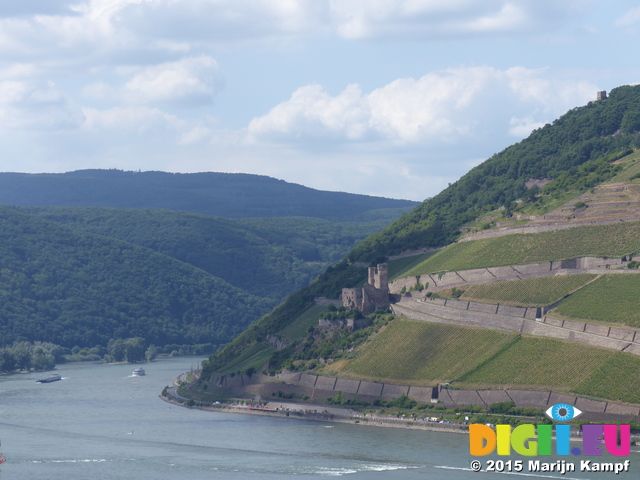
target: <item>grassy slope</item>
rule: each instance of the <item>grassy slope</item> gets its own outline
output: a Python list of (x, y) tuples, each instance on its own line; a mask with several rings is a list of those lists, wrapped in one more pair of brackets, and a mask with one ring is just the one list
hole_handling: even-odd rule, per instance
[(553, 312), (561, 315), (605, 322), (612, 322), (635, 327), (640, 327), (640, 311), (637, 300), (640, 289), (640, 275), (607, 275), (598, 279), (589, 285), (573, 294), (561, 303)]
[[(428, 323), (398, 317), (382, 332), (359, 351), (358, 356), (343, 368), (341, 375), (380, 381), (389, 381), (397, 383), (426, 384), (430, 385), (455, 379), (477, 362), (495, 353), (507, 342), (515, 338), (516, 334)], [(451, 351), (456, 351), (457, 355), (451, 355)]]
[(449, 271), (498, 266), (524, 264), (566, 259), (584, 256), (597, 256), (620, 257), (640, 251), (640, 222), (623, 223), (572, 228), (536, 234), (515, 234), (494, 238), (456, 243), (438, 252), (418, 265), (398, 276), (408, 276)]
[(626, 402), (640, 403), (640, 382), (636, 373), (640, 367), (640, 358), (630, 354), (553, 339), (518, 335), (510, 333), (416, 321), (399, 317), (395, 319), (386, 329), (360, 348), (356, 358), (341, 364), (340, 376), (403, 384), (432, 386), (440, 382), (451, 382), (453, 387), (483, 389), (495, 388), (550, 389), (562, 392), (584, 394)]
[(486, 284), (473, 285), (466, 289), (461, 298), (465, 300), (476, 300), (491, 303), (497, 303), (521, 306), (547, 306), (559, 300), (570, 293), (596, 278), (594, 274), (578, 274), (576, 275), (567, 275), (490, 283)]

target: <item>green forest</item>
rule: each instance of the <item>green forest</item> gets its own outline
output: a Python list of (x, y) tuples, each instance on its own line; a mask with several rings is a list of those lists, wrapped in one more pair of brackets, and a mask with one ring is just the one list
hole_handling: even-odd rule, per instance
[[(289, 217), (281, 210), (276, 217), (224, 218), (178, 210), (180, 204), (168, 202), (173, 209), (49, 206), (0, 206), (0, 348), (5, 360), (0, 371), (43, 369), (63, 360), (139, 361), (157, 354), (208, 354), (228, 342), (296, 290), (308, 284), (331, 264), (342, 258), (358, 241), (386, 226), (409, 207), (397, 207), (397, 201), (362, 196), (360, 206), (341, 218)], [(185, 180), (169, 174), (157, 176), (165, 181), (163, 188), (176, 189), (189, 187), (168, 180)], [(95, 176), (125, 176), (123, 172), (96, 171)], [(308, 189), (301, 189), (303, 196), (292, 201), (304, 210), (304, 196)], [(42, 355), (43, 345), (51, 345), (57, 350)], [(267, 193), (256, 190), (247, 195), (255, 199)], [(279, 181), (265, 177), (259, 180), (268, 184)], [(116, 189), (111, 195), (111, 201), (123, 192)], [(147, 185), (146, 195), (151, 195), (153, 185)]]

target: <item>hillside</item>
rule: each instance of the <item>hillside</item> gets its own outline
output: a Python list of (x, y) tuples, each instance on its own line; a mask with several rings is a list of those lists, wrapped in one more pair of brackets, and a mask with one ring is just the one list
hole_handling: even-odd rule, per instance
[(138, 172), (114, 170), (83, 170), (59, 174), (0, 173), (0, 203), (27, 206), (91, 206), (177, 210), (228, 218), (265, 217), (310, 217), (347, 220), (374, 210), (414, 207), (418, 202), (337, 192), (321, 191), (260, 175), (218, 173), (214, 172), (186, 174), (159, 172)]
[(399, 215), (397, 211), (381, 213), (370, 212), (359, 221), (337, 222), (307, 217), (287, 217), (230, 219), (178, 211), (89, 207), (20, 207), (21, 211), (73, 229), (123, 241), (153, 250), (198, 268), (240, 289), (263, 298), (273, 307), (292, 292), (306, 285), (329, 266), (337, 261), (360, 240), (387, 225), (391, 220), (388, 215)]
[(2, 343), (6, 345), (16, 341), (46, 341), (70, 348), (76, 346), (83, 347), (106, 346), (110, 339), (136, 337), (142, 337), (149, 343), (161, 346), (172, 344), (222, 344), (240, 332), (269, 308), (268, 302), (245, 292), (192, 266), (146, 248), (96, 235), (78, 233), (70, 229), (3, 206), (0, 210), (0, 290), (2, 297), (0, 312), (3, 326)]
[[(4, 257), (0, 285), (3, 328), (0, 371), (12, 371), (19, 363), (19, 350), (38, 352), (46, 343), (47, 361), (32, 361), (32, 365), (52, 365), (53, 359), (61, 362), (63, 353), (80, 353), (73, 358), (97, 359), (108, 353), (109, 359), (122, 359), (122, 348), (137, 349), (138, 360), (150, 344), (168, 353), (175, 351), (207, 353), (226, 343), (292, 293), (307, 284), (362, 239), (388, 225), (414, 202), (318, 191), (269, 178), (247, 175), (207, 174), (178, 175), (155, 172), (140, 173), (96, 170), (57, 175), (0, 174), (5, 202), (49, 205), (0, 207), (5, 228), (2, 232)], [(184, 210), (199, 209), (224, 213), (224, 218)], [(126, 207), (68, 206), (77, 204), (96, 205), (120, 205)], [(333, 211), (324, 218), (312, 215)], [(141, 205), (169, 208), (135, 208)]]
[[(613, 89), (608, 99), (576, 108), (475, 168), (437, 196), (426, 201), (386, 229), (364, 240), (346, 256), (350, 263), (325, 273), (316, 283), (293, 296), (306, 302), (286, 300), (276, 311), (255, 324), (207, 362), (198, 388), (203, 389), (216, 372), (268, 371), (274, 373), (290, 370), (312, 374), (314, 384), (326, 377), (428, 387), (445, 383), (464, 389), (547, 389), (564, 395), (575, 394), (640, 404), (637, 389), (630, 381), (640, 360), (640, 330), (632, 311), (637, 268), (639, 211), (634, 210), (640, 140), (640, 86)], [(392, 309), (397, 316), (383, 316), (379, 311), (360, 330), (322, 328), (308, 317), (316, 291), (336, 282), (336, 273), (360, 264), (387, 261), (390, 256), (414, 250), (427, 252), (390, 261), (391, 291), (402, 298)], [(295, 330), (294, 325), (308, 326), (277, 348), (264, 339)], [(319, 317), (323, 311), (336, 318), (331, 308), (318, 305), (313, 316)], [(470, 343), (481, 341), (487, 356), (473, 351)], [(311, 396), (331, 393), (317, 388), (304, 390)], [(355, 386), (348, 398), (357, 399)], [(481, 398), (469, 391), (467, 399)], [(505, 398), (497, 390), (493, 398)], [(453, 403), (456, 395), (446, 393)], [(405, 320), (399, 314), (419, 320)], [(343, 280), (342, 287), (354, 286)]]

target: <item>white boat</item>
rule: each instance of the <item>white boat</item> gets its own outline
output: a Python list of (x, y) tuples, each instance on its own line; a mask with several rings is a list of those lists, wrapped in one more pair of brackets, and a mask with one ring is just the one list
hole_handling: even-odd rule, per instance
[(145, 376), (146, 374), (144, 368), (140, 367), (138, 367), (133, 371), (132, 375), (135, 376)]

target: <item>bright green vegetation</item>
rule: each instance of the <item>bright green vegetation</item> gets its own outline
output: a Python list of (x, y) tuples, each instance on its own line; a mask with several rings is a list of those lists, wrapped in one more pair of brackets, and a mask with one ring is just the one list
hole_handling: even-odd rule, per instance
[(640, 403), (640, 375), (637, 374), (640, 370), (640, 357), (623, 352), (614, 352), (605, 362), (583, 381), (572, 390), (576, 393), (633, 403)]
[(507, 343), (515, 338), (516, 334), (415, 321), (399, 317), (394, 320), (386, 329), (375, 337), (358, 352), (357, 357), (342, 370), (341, 375), (390, 382), (432, 385), (439, 382), (451, 381), (469, 369), (470, 366), (496, 353)]
[(603, 276), (584, 288), (574, 293), (561, 303), (554, 311), (561, 315), (605, 322), (612, 322), (635, 327), (640, 327), (640, 308), (638, 308), (638, 292), (640, 292), (640, 275), (632, 274), (615, 274)]
[(218, 372), (222, 374), (251, 372), (256, 371), (264, 365), (269, 359), (275, 350), (273, 347), (268, 347), (260, 343), (255, 343), (232, 361)]
[(588, 376), (615, 352), (612, 351), (554, 339), (534, 337), (520, 337), (516, 342), (459, 378), (455, 386), (474, 388), (489, 388), (499, 385), (503, 388), (552, 388), (568, 392)]
[(318, 320), (322, 314), (328, 310), (326, 306), (313, 305), (299, 316), (292, 322), (276, 334), (291, 342), (298, 340), (303, 337), (310, 327), (314, 327), (318, 325)]
[(607, 182), (605, 183), (611, 183), (628, 182), (637, 179), (640, 172), (640, 151), (637, 151), (625, 157), (616, 162), (620, 164), (625, 168), (621, 172), (616, 175)]
[(493, 388), (550, 389), (627, 402), (640, 403), (640, 379), (636, 376), (640, 365), (640, 358), (631, 354), (554, 339), (519, 335), (511, 333), (416, 321), (398, 317), (383, 330), (372, 338), (358, 350), (356, 357), (342, 368), (339, 375), (384, 382), (419, 385), (432, 385), (449, 381), (453, 388), (489, 389)]
[(543, 195), (535, 202), (524, 205), (520, 208), (518, 208), (518, 213), (529, 215), (543, 215), (550, 212), (555, 209), (560, 207), (570, 200), (579, 196), (583, 192), (575, 190), (567, 192), (559, 192), (554, 195)]
[(428, 259), (408, 271), (402, 273), (403, 277), (431, 273), (507, 265), (526, 264), (588, 256), (598, 256), (619, 257), (640, 251), (640, 222), (631, 222), (583, 227), (578, 227), (535, 234), (515, 234), (481, 240), (476, 240), (456, 243), (438, 252)]
[(597, 275), (587, 274), (578, 274), (576, 275), (566, 275), (490, 283), (469, 286), (461, 297), (466, 300), (478, 300), (493, 303), (500, 303), (524, 306), (547, 306), (560, 299), (594, 279)]
[(462, 388), (489, 388), (550, 389), (633, 403), (640, 403), (640, 386), (637, 374), (640, 363), (640, 358), (631, 354), (547, 338), (529, 337), (522, 337), (496, 355), (459, 378), (455, 386)]
[(422, 263), (436, 253), (436, 251), (412, 256), (410, 256), (388, 261), (388, 268), (389, 282), (402, 277), (402, 273), (413, 268), (413, 267)]
[[(376, 261), (407, 249), (444, 246), (453, 242), (459, 235), (461, 226), (503, 206), (506, 214), (519, 208), (515, 201), (522, 199), (527, 203), (536, 201), (535, 195), (538, 191), (544, 195), (563, 195), (571, 191), (585, 191), (612, 178), (624, 168), (613, 163), (640, 146), (640, 123), (636, 121), (640, 116), (640, 86), (624, 86), (612, 90), (607, 101), (593, 102), (568, 112), (549, 125), (535, 131), (526, 139), (507, 148), (473, 169), (438, 195), (425, 201), (409, 214), (404, 215), (385, 230), (366, 239), (349, 254), (349, 259), (355, 261)], [(541, 189), (525, 188), (525, 181), (532, 179), (546, 178), (553, 180)]]

